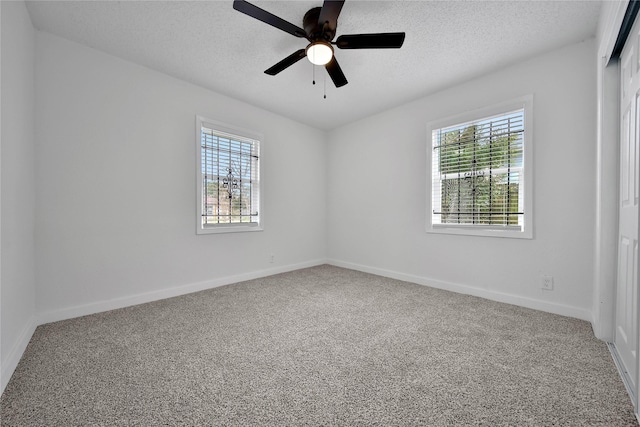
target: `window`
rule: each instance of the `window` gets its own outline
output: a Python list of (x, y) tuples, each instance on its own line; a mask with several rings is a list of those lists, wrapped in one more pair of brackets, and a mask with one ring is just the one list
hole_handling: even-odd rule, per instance
[(530, 129), (532, 96), (519, 101), (489, 108), (433, 123), (429, 127), (430, 141), (429, 160), (431, 167), (430, 211), (427, 220), (427, 231), (440, 233), (531, 238), (531, 193), (529, 176), (531, 167), (530, 142)]
[(197, 205), (197, 234), (261, 230), (260, 221), (260, 186), (259, 169), (261, 136), (257, 134), (197, 116), (196, 145), (198, 172), (197, 177), (198, 196)]

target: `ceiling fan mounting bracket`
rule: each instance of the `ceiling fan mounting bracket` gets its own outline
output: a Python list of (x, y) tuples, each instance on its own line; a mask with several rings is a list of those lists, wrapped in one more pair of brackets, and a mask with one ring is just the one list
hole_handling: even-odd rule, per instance
[(306, 12), (303, 18), (303, 27), (307, 34), (307, 38), (312, 41), (324, 40), (328, 42), (331, 42), (335, 36), (337, 27), (337, 23), (332, 27), (328, 21), (323, 23), (319, 22), (320, 15), (322, 8), (320, 7), (315, 7)]

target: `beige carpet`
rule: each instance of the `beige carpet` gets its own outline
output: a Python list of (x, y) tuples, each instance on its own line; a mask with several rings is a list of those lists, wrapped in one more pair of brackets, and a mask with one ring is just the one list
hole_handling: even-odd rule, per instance
[(510, 425), (514, 426), (589, 425), (612, 426), (637, 425), (630, 402), (605, 344), (594, 338), (590, 325), (586, 322), (330, 266), (319, 266), (174, 298), (38, 327), (0, 402), (2, 426), (109, 426), (113, 425), (318, 426), (395, 426)]

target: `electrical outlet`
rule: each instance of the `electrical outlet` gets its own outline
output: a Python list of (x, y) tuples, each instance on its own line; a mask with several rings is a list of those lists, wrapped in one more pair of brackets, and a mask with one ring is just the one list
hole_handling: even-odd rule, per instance
[(554, 284), (553, 276), (543, 275), (541, 275), (541, 289), (546, 290), (553, 290)]
[(274, 261), (275, 255), (273, 254), (270, 255), (270, 259), (269, 261), (270, 263), (274, 263)]

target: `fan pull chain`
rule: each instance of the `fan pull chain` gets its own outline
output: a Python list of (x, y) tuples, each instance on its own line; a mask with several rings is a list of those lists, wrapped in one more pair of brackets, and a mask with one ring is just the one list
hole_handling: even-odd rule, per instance
[(324, 99), (326, 99), (327, 98), (326, 93), (326, 73), (324, 73)]
[[(325, 100), (327, 98), (326, 91), (326, 72), (324, 75), (323, 86), (324, 94), (323, 96)], [(315, 73), (316, 66), (312, 64), (312, 75), (313, 77), (312, 84), (316, 86)]]

